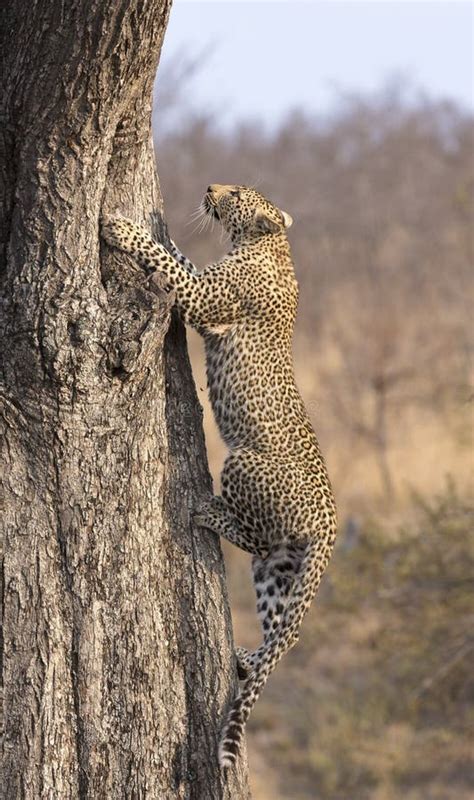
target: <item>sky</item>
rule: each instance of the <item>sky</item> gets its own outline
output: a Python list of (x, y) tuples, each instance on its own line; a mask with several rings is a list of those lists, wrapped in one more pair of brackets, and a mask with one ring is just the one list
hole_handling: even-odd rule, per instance
[(185, 92), (185, 102), (197, 110), (217, 113), (224, 128), (242, 119), (259, 119), (268, 125), (274, 125), (292, 109), (300, 107), (310, 114), (330, 112), (340, 92), (374, 92), (392, 77), (399, 76), (436, 98), (454, 99), (467, 108), (473, 110), (473, 3), (447, 0), (443, 2), (401, 0), (397, 2), (332, 0), (315, 2), (292, 0), (207, 0), (174, 0), (158, 78), (179, 58), (179, 52), (187, 52), (200, 59), (200, 67), (190, 79)]

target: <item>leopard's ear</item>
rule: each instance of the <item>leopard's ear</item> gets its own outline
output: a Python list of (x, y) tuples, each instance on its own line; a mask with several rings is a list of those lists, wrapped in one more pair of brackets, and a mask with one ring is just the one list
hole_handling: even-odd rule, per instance
[(254, 220), (256, 229), (264, 233), (276, 233), (281, 230), (282, 225), (273, 219), (262, 209), (257, 209), (255, 213)]
[(287, 212), (283, 211), (281, 211), (284, 223), (284, 227), (287, 229), (290, 228), (293, 223), (293, 219), (292, 218)]

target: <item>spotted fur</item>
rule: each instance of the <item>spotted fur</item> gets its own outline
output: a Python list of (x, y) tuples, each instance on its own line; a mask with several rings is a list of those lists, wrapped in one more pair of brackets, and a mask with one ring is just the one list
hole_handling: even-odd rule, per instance
[(209, 497), (196, 512), (194, 522), (217, 533), (252, 554), (252, 568), (257, 597), (257, 609), (263, 630), (263, 644), (253, 653), (239, 647), (236, 654), (239, 676), (244, 682), (223, 726), (219, 751), (221, 765), (228, 768), (236, 760), (248, 716), (268, 676), (284, 653), (297, 642), (301, 622), (315, 595), (332, 550), (336, 532), (336, 510), (330, 484), (318, 443), (294, 380), (291, 348), (298, 293), (286, 230), (292, 219), (255, 190), (240, 186), (211, 185), (203, 200), (204, 211), (218, 219), (232, 239), (232, 249), (223, 259), (198, 271), (173, 243), (170, 253), (136, 224), (121, 218), (104, 221), (101, 231), (107, 242), (134, 256), (145, 269), (163, 271), (176, 292), (176, 301), (186, 322), (195, 327), (204, 337), (210, 398), (220, 432), (229, 449), (221, 477), (222, 497)]

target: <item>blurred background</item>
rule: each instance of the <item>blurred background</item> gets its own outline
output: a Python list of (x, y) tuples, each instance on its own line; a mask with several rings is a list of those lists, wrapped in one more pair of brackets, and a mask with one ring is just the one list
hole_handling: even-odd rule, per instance
[[(317, 599), (306, 620), (299, 645), (278, 666), (249, 721), (249, 755), (254, 800), (469, 800), (474, 796), (474, 664), (473, 415), (473, 193), (474, 189), (472, 4), (451, 2), (181, 2), (175, 0), (156, 86), (154, 136), (160, 178), (171, 235), (186, 254), (200, 266), (221, 256), (228, 246), (217, 228), (200, 233), (190, 219), (209, 182), (252, 184), (295, 218), (289, 233), (301, 292), (294, 347), (296, 377), (326, 456), (340, 512), (340, 532), (335, 554)], [(237, 643), (252, 647), (260, 642), (247, 556), (226, 545), (225, 552)], [(216, 487), (224, 452), (207, 405), (203, 352), (198, 336), (188, 335), (198, 393), (205, 410), (206, 439)]]

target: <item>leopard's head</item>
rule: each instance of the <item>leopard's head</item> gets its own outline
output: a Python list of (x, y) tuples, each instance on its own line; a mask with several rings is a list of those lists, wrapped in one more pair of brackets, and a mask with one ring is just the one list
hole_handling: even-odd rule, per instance
[(280, 210), (255, 189), (237, 185), (226, 185), (212, 184), (208, 188), (203, 200), (203, 207), (206, 213), (213, 216), (219, 220), (234, 242), (258, 238), (262, 236), (284, 233), (292, 224), (292, 219), (289, 214)]

